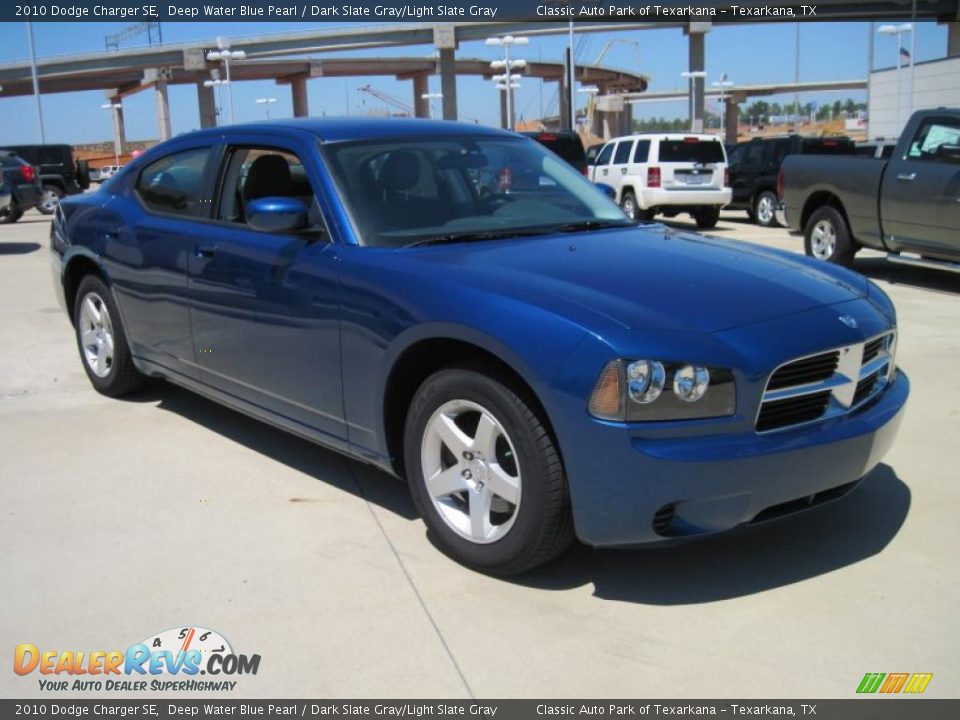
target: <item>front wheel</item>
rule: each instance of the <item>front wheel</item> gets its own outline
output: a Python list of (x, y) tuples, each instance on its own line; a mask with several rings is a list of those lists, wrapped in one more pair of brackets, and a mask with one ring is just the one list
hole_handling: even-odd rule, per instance
[(779, 202), (777, 197), (772, 191), (763, 191), (757, 196), (754, 206), (754, 214), (756, 223), (763, 227), (777, 227), (776, 210)]
[(48, 185), (43, 187), (43, 194), (41, 202), (37, 206), (38, 211), (45, 215), (50, 215), (54, 213), (60, 200), (63, 196), (63, 192), (56, 186)]
[(558, 451), (542, 420), (523, 396), (493, 376), (474, 369), (444, 369), (429, 377), (417, 391), (407, 416), (404, 442), (405, 468), (415, 503), (440, 548), (461, 563), (494, 575), (515, 575), (552, 560), (570, 545), (573, 536), (567, 485)]
[(804, 233), (806, 254), (817, 259), (845, 266), (851, 265), (857, 250), (856, 245), (852, 239), (845, 218), (837, 209), (829, 206), (824, 206), (815, 211), (810, 217), (806, 225)]
[(91, 383), (98, 392), (111, 397), (119, 397), (139, 389), (147, 379), (134, 366), (118, 312), (107, 285), (98, 276), (88, 275), (80, 282), (74, 307), (74, 321), (77, 343), (84, 369)]

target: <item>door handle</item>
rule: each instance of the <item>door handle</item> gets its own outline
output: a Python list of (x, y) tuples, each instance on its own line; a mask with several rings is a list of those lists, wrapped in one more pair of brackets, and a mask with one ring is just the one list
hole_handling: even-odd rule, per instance
[(621, 168), (621, 175), (626, 175), (627, 173), (627, 168)]
[(195, 256), (199, 258), (212, 258), (214, 255), (216, 250), (215, 246), (208, 246), (205, 245), (201, 246), (197, 246), (195, 249)]
[(897, 175), (897, 180), (903, 182), (911, 182), (916, 179), (917, 173), (913, 172), (914, 173), (902, 173)]
[(603, 175), (607, 176), (609, 172), (608, 169), (604, 169), (603, 171)]

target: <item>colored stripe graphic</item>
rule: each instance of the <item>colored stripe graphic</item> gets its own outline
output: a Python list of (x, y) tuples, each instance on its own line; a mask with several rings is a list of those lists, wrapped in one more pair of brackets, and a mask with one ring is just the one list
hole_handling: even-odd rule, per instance
[(907, 680), (909, 673), (890, 673), (881, 687), (879, 691), (880, 693), (891, 694), (900, 692)]
[(905, 693), (923, 693), (933, 676), (933, 673), (914, 673), (907, 684), (903, 691)]
[(868, 694), (875, 693), (879, 687), (885, 676), (885, 673), (866, 673), (863, 678), (856, 692), (863, 694)]

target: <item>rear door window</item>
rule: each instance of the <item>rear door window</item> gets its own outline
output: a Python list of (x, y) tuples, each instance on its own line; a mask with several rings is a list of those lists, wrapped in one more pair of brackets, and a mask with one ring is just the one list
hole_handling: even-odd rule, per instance
[(681, 162), (710, 164), (711, 163), (723, 163), (725, 158), (722, 144), (718, 141), (694, 139), (660, 140), (660, 162)]
[(614, 157), (614, 164), (624, 164), (629, 163), (631, 151), (633, 148), (633, 142), (629, 141), (621, 141), (618, 145)]

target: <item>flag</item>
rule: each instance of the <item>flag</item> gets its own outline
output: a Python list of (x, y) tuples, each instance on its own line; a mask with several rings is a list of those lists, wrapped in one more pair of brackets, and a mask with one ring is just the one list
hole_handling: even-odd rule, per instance
[(902, 47), (899, 50), (900, 59), (904, 62), (910, 63), (912, 59), (909, 51), (906, 48)]

